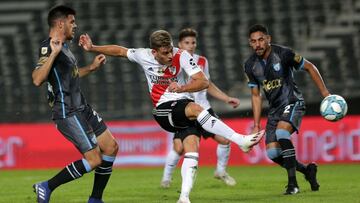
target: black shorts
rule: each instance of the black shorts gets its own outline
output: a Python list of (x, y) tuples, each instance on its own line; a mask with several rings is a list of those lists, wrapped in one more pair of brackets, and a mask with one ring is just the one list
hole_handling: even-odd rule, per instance
[(107, 128), (106, 124), (104, 122), (94, 110), (90, 106), (86, 106), (83, 111), (75, 112), (69, 117), (61, 119), (54, 120), (57, 128), (64, 136), (66, 138), (75, 145), (78, 150), (83, 154), (88, 151), (95, 148), (97, 146), (97, 142), (96, 137), (102, 134)]
[(192, 121), (187, 118), (185, 114), (185, 109), (188, 103), (193, 102), (192, 100), (188, 99), (183, 99), (179, 100), (166, 102), (161, 104), (153, 110), (153, 115), (158, 124), (165, 130), (171, 132), (175, 132), (174, 139), (179, 138), (182, 140), (189, 135), (196, 135), (200, 137), (200, 130), (199, 132), (197, 121), (195, 120)]
[[(207, 131), (201, 127), (201, 126), (198, 122), (198, 125), (200, 129), (201, 136), (206, 139), (209, 138), (214, 138), (215, 134), (212, 133)], [(207, 110), (211, 115), (219, 119), (219, 116), (217, 115), (216, 114), (213, 110), (212, 108), (211, 108)]]
[(266, 136), (265, 143), (268, 144), (272, 142), (277, 142), (275, 131), (276, 131), (278, 122), (281, 121), (285, 121), (291, 124), (293, 128), (297, 133), (299, 128), (300, 127), (302, 118), (305, 113), (305, 103), (302, 101), (298, 101), (296, 102), (288, 105), (281, 108), (274, 113), (268, 115), (268, 118), (266, 126)]

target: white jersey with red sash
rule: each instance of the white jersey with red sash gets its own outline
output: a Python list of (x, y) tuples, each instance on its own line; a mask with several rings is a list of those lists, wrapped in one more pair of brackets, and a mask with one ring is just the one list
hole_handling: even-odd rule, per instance
[[(195, 102), (202, 106), (203, 108), (207, 110), (211, 108), (210, 104), (207, 98), (207, 89), (205, 89), (198, 92), (195, 92), (191, 93), (192, 96)], [(202, 69), (207, 78), (210, 79), (209, 69), (208, 62), (206, 58), (206, 57), (195, 54), (193, 54), (193, 57), (198, 66)]]
[(187, 83), (187, 78), (201, 71), (201, 70), (194, 61), (193, 57), (186, 51), (181, 50), (177, 48), (173, 48), (173, 60), (171, 66), (166, 66), (159, 63), (154, 57), (149, 48), (139, 48), (135, 49), (128, 49), (127, 56), (130, 61), (138, 63), (143, 69), (146, 76), (150, 94), (153, 104), (155, 107), (165, 102), (182, 99), (190, 99), (192, 98), (190, 94), (186, 92), (182, 93), (176, 93), (168, 91), (168, 87), (171, 81), (177, 81), (179, 85), (183, 85)]

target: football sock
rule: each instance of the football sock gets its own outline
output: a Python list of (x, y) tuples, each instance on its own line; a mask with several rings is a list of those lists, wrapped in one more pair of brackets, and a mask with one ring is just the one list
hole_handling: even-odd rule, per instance
[(280, 143), (281, 149), (281, 155), (283, 159), (284, 163), (284, 167), (286, 168), (288, 175), (288, 181), (289, 185), (291, 183), (297, 185), (296, 176), (296, 156), (294, 147), (290, 139), (290, 132), (287, 131), (282, 129), (277, 129), (276, 131), (276, 135), (279, 145)]
[(188, 198), (190, 194), (194, 181), (195, 181), (196, 173), (198, 166), (198, 156), (199, 158), (198, 152), (187, 152), (189, 153), (185, 153), (183, 162), (181, 170), (182, 179), (182, 183), (181, 192), (180, 196)]
[(217, 152), (216, 150), (217, 156), (217, 167), (216, 171), (220, 173), (222, 173), (226, 171), (226, 168), (228, 163), (230, 151), (230, 144), (227, 145), (219, 144), (217, 146)]
[(114, 156), (112, 156), (102, 155), (102, 162), (100, 166), (98, 166), (95, 170), (95, 174), (93, 188), (91, 196), (92, 197), (99, 199), (102, 199), (103, 192), (111, 175), (113, 163), (116, 157)]
[(304, 174), (306, 173), (306, 166), (302, 163), (296, 160), (296, 170)]
[(239, 134), (237, 133), (232, 129), (220, 120), (210, 114), (207, 110), (204, 110), (198, 115), (197, 120), (202, 127), (204, 129), (207, 131), (212, 133), (223, 137), (229, 140), (238, 144), (242, 144), (238, 141)]
[(171, 149), (166, 158), (166, 162), (165, 163), (163, 176), (162, 180), (166, 180), (170, 181), (172, 177), (173, 172), (176, 167), (178, 162), (180, 158), (180, 155), (173, 149)]
[(82, 175), (86, 173), (91, 171), (91, 168), (89, 164), (86, 159), (81, 159), (83, 160), (78, 160), (69, 164), (56, 175), (48, 181), (48, 185), (50, 190), (52, 191), (61, 185), (76, 179), (82, 177)]
[(296, 185), (296, 165), (295, 150), (290, 140), (284, 139), (280, 139), (279, 142), (282, 148), (282, 152), (281, 153), (284, 163), (284, 168), (287, 170), (289, 183), (295, 183)]
[[(284, 160), (282, 156), (281, 155), (281, 149), (277, 148), (273, 148), (270, 150), (266, 150), (269, 151), (274, 152), (271, 154), (268, 153), (268, 157), (275, 163), (276, 163), (282, 167), (284, 167)], [(304, 174), (306, 173), (306, 166), (297, 160), (296, 161), (296, 170)]]

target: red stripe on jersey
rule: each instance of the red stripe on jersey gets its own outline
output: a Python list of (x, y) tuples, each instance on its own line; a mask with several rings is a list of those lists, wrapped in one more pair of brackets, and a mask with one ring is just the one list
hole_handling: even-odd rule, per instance
[(200, 66), (201, 69), (204, 70), (206, 61), (206, 58), (203, 56), (199, 56), (198, 62), (197, 65)]
[[(170, 83), (169, 80), (175, 78), (177, 78), (176, 77), (180, 71), (180, 56), (182, 52), (183, 51), (179, 49), (173, 57), (172, 64), (165, 69), (163, 77), (166, 80), (162, 82), (167, 84), (154, 84), (151, 91), (151, 98), (154, 106), (156, 106), (156, 105), (168, 87)], [(165, 82), (167, 81), (168, 83)]]

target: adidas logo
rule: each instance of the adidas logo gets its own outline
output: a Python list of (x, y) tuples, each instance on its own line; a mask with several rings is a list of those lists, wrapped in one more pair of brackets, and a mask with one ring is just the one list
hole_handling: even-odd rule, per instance
[(213, 127), (215, 125), (216, 121), (217, 120), (211, 120), (211, 127)]
[(46, 191), (42, 188), (38, 186), (37, 185), (37, 189), (39, 198), (43, 199), (44, 201), (45, 199), (45, 197)]

